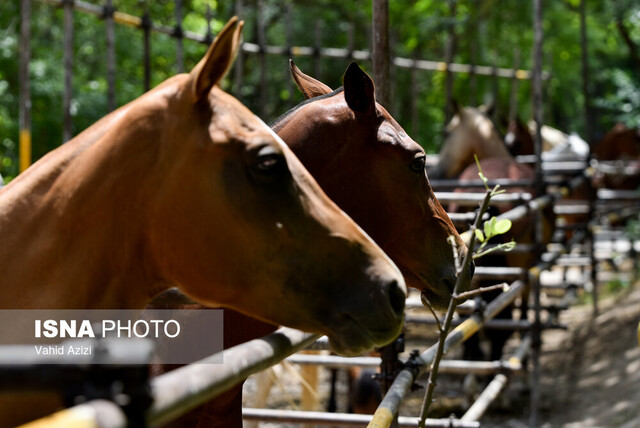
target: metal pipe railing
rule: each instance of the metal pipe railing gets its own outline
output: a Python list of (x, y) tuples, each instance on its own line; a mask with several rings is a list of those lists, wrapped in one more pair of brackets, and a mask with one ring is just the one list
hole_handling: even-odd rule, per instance
[[(243, 408), (243, 420), (283, 423), (312, 424), (319, 425), (338, 425), (342, 427), (355, 427), (366, 426), (373, 416), (369, 415), (342, 413), (330, 413), (305, 411), (283, 410), (265, 409)], [(477, 422), (462, 422), (458, 419), (450, 418), (448, 419), (426, 419), (426, 426), (434, 428), (476, 428), (481, 425)], [(398, 417), (398, 426), (402, 428), (418, 427), (418, 420), (414, 417)]]
[[(432, 364), (436, 353), (437, 343), (420, 354), (415, 367), (403, 369), (397, 376), (391, 387), (378, 407), (368, 428), (388, 428), (398, 413), (399, 406), (414, 382), (418, 375), (426, 371), (426, 367)], [(494, 317), (517, 298), (525, 288), (524, 282), (518, 280), (513, 283), (508, 290), (489, 303), (480, 314), (475, 314), (457, 327), (445, 338), (445, 354), (453, 347), (458, 345), (476, 333), (486, 322)], [(566, 252), (570, 245), (568, 245), (559, 249), (550, 260), (542, 262), (527, 270), (530, 278), (539, 278), (541, 272), (550, 268), (557, 258)], [(570, 242), (581, 240), (584, 234), (576, 233)]]
[[(479, 421), (490, 405), (498, 396), (508, 382), (508, 373), (500, 373), (493, 379), (463, 416), (460, 421)], [(521, 342), (514, 355), (506, 360), (513, 365), (522, 365), (522, 362), (528, 353), (531, 345), (531, 336), (527, 335)]]
[[(453, 72), (502, 77), (505, 78), (525, 80), (530, 79), (531, 72), (527, 70), (516, 70), (510, 69), (486, 66), (450, 63), (409, 58), (395, 57), (391, 59), (395, 67), (428, 71), (445, 71), (449, 70)], [(371, 52), (367, 50), (354, 50), (346, 48), (307, 47), (297, 46), (273, 46), (244, 42), (241, 46), (242, 51), (246, 53), (288, 56), (323, 57), (327, 58), (348, 59), (367, 61), (371, 59)], [(118, 11), (113, 11), (113, 22), (142, 30), (145, 24), (143, 18)], [(73, 9), (102, 18), (104, 14), (104, 8), (81, 0), (74, 0)], [(201, 43), (210, 43), (209, 34), (200, 34), (185, 30), (181, 30), (181, 38)], [(175, 27), (150, 22), (150, 31), (175, 37), (176, 33)], [(42, 1), (60, 7), (64, 4), (66, 0), (40, 0)], [(545, 72), (543, 78), (548, 78), (549, 74)]]
[(263, 338), (244, 343), (224, 351), (224, 359), (232, 364), (209, 364), (214, 361), (220, 356), (212, 356), (162, 375), (152, 380), (151, 384), (153, 403), (147, 414), (148, 424), (163, 424), (208, 401), (249, 376), (276, 364), (287, 356), (307, 347), (321, 336), (284, 327)]

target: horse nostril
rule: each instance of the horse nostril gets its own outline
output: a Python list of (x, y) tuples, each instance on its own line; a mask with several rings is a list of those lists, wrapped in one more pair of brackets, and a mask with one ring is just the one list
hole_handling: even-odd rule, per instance
[(391, 307), (394, 313), (398, 317), (402, 317), (404, 313), (404, 310), (406, 298), (405, 292), (401, 288), (396, 280), (393, 280), (389, 285), (389, 296)]

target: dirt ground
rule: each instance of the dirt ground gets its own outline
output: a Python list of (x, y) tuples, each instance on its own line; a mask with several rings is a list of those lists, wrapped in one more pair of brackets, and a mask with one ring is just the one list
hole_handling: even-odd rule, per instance
[[(640, 428), (640, 348), (638, 344), (637, 329), (640, 318), (640, 283), (600, 301), (600, 315), (594, 319), (591, 304), (574, 305), (560, 314), (560, 321), (568, 326), (568, 330), (547, 330), (543, 334), (540, 426), (569, 428), (602, 427)], [(506, 392), (481, 420), (481, 427), (502, 427), (513, 428), (528, 427), (530, 391), (528, 374), (514, 377), (507, 387)], [(464, 412), (464, 402), (460, 394), (463, 378), (442, 377), (436, 392), (435, 417), (445, 417), (453, 412), (459, 416)], [(293, 375), (293, 382), (280, 380), (272, 391), (266, 406), (272, 408), (299, 408), (300, 385)], [(420, 391), (409, 396), (399, 413), (407, 416), (417, 415), (424, 391)], [(326, 401), (328, 370), (321, 371), (321, 409)], [(245, 391), (247, 395), (246, 405), (251, 405), (251, 395), (254, 385), (250, 380)], [(260, 427), (296, 427), (294, 424), (264, 424)], [(346, 394), (344, 384), (340, 386), (339, 392), (344, 398)], [(455, 351), (448, 357), (459, 358)], [(285, 372), (295, 370), (290, 367)]]

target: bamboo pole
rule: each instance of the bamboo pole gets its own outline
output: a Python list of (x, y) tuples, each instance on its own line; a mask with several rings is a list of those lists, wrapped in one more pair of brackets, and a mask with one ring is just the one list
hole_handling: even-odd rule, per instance
[(20, 26), (19, 73), (19, 127), (20, 131), (19, 136), (19, 172), (22, 172), (30, 166), (31, 162), (31, 104), (30, 83), (29, 68), (31, 53), (31, 0), (21, 0), (20, 6), (21, 22)]

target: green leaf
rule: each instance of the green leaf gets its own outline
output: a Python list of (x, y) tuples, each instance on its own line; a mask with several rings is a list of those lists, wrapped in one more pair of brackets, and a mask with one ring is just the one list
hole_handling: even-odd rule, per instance
[(484, 227), (484, 232), (488, 240), (489, 239), (495, 234), (494, 231), (494, 226), (497, 218), (493, 217), (486, 221), (485, 220)]
[(478, 229), (475, 229), (476, 240), (477, 238), (479, 242), (483, 243), (485, 240), (485, 239), (484, 235), (482, 231)]
[(501, 219), (503, 220), (496, 221), (494, 225), (493, 226), (493, 230), (495, 234), (495, 235), (502, 234), (503, 234), (509, 231), (512, 225), (512, 224), (511, 220), (507, 219)]

